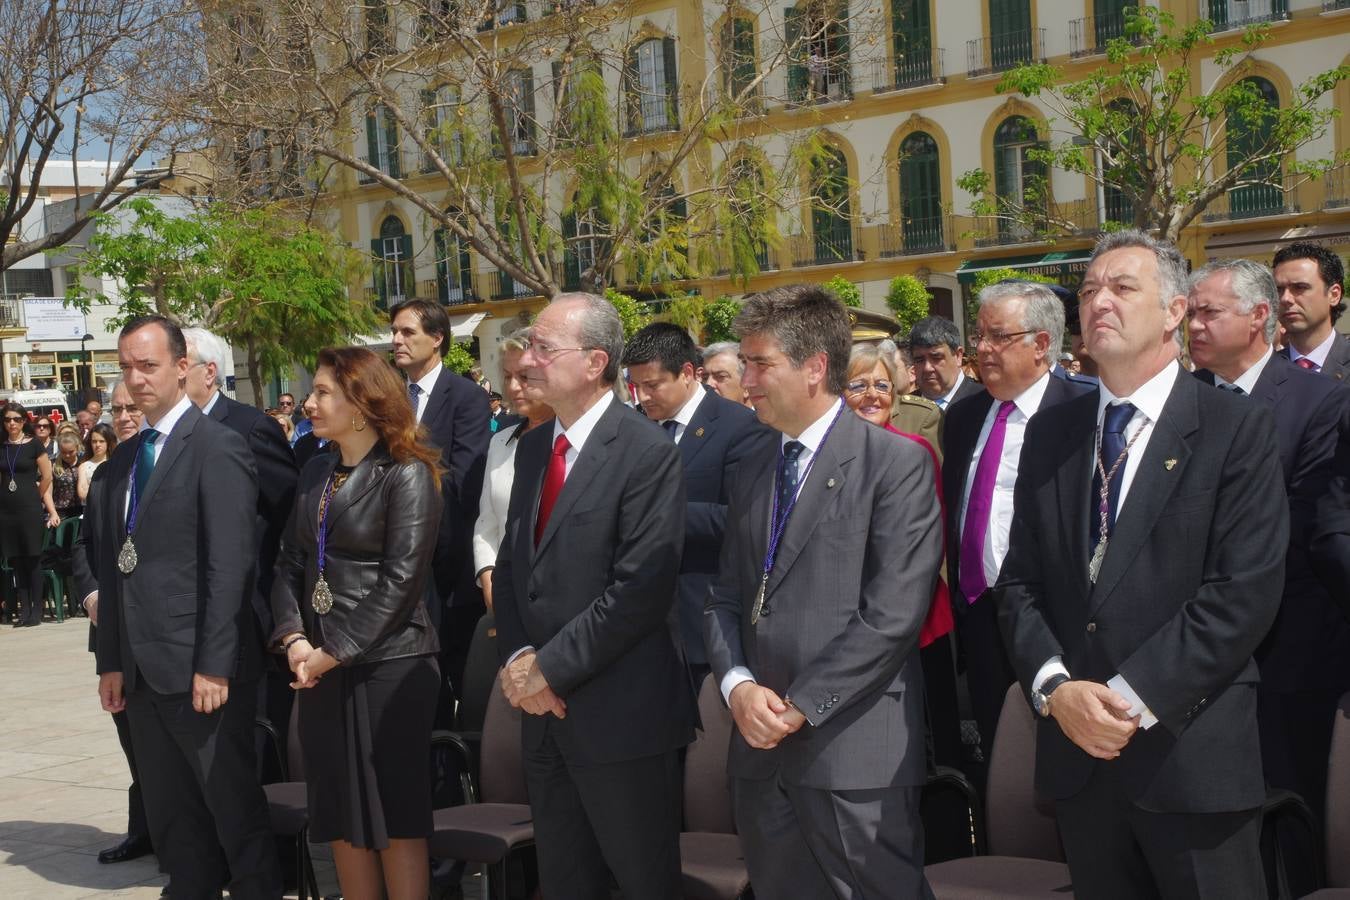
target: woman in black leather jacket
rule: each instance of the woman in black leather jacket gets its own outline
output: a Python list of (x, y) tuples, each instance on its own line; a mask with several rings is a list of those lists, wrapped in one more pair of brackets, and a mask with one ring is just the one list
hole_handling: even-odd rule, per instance
[(386, 361), (362, 347), (322, 350), (312, 396), (305, 405), (316, 435), (336, 444), (336, 451), (316, 455), (301, 473), (295, 505), (281, 546), (271, 600), (276, 623), (274, 648), (285, 652), (299, 690), (299, 728), (307, 784), (311, 840), (330, 842), (344, 896), (424, 900), (428, 891), (427, 837), (432, 827), (428, 753), (439, 679), (436, 657), (438, 641), (423, 601), (441, 510), (437, 453), (421, 442), (402, 379)]

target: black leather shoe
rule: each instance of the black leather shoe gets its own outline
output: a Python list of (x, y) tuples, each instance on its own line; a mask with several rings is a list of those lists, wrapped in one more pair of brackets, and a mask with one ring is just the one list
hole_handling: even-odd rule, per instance
[(153, 849), (148, 838), (143, 836), (129, 836), (119, 844), (98, 853), (98, 861), (105, 864), (122, 862), (131, 860), (151, 854)]

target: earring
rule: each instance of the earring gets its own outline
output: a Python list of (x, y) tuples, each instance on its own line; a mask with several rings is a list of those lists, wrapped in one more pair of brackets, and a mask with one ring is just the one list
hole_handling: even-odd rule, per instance
[(354, 416), (351, 422), (352, 429), (358, 432), (364, 431), (367, 426), (366, 419), (361, 419), (359, 424)]

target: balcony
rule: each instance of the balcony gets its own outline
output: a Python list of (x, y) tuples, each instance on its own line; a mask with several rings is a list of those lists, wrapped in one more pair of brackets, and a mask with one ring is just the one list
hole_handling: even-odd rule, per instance
[(1095, 201), (1086, 199), (1049, 204), (1042, 214), (1035, 215), (1030, 221), (1015, 221), (999, 216), (974, 216), (974, 243), (977, 248), (1033, 243), (1048, 243), (1055, 237), (1062, 237), (1095, 234), (1100, 228)]
[(515, 280), (508, 274), (498, 270), (486, 274), (489, 299), (495, 301), (520, 299), (539, 295), (537, 291)]
[(899, 223), (885, 223), (877, 226), (879, 241), (879, 257), (892, 258), (912, 255), (953, 251), (955, 247), (953, 222), (950, 214), (937, 217), (905, 220)]
[(1350, 9), (1350, 0), (1324, 0), (1322, 7), (1322, 11), (1326, 13)]
[(1255, 24), (1279, 21), (1286, 21), (1290, 18), (1288, 0), (1199, 0), (1199, 17), (1211, 23), (1210, 33), (1242, 28)]
[(972, 78), (1002, 72), (1028, 62), (1044, 62), (1044, 42), (1046, 29), (1028, 29), (975, 39), (967, 41), (967, 75)]
[(850, 70), (850, 57), (845, 56), (827, 59), (814, 57), (804, 64), (791, 65), (788, 74), (788, 103), (794, 105), (808, 105), (844, 101), (852, 98)]
[[(1323, 209), (1343, 209), (1350, 206), (1350, 164), (1342, 164), (1331, 169), (1323, 176), (1324, 194)], [(1346, 0), (1347, 8), (1350, 8), (1350, 0)]]
[[(1090, 16), (1070, 21), (1070, 57), (1079, 58), (1106, 53), (1107, 44), (1112, 40), (1126, 37), (1126, 17), (1124, 13), (1117, 13), (1104, 16)], [(1132, 38), (1131, 43), (1138, 45), (1139, 39)]]
[(797, 235), (789, 238), (794, 266), (801, 267), (833, 264), (862, 260), (862, 253), (857, 247), (851, 223), (844, 221), (835, 221), (827, 227), (816, 229), (813, 235)]
[[(760, 241), (755, 254), (755, 262), (760, 272), (775, 271), (778, 267), (775, 257), (767, 243)], [(715, 255), (714, 276), (726, 276), (731, 274), (732, 269), (730, 252), (725, 249), (719, 249)]]
[(940, 48), (926, 48), (899, 60), (879, 59), (872, 61), (872, 93), (877, 94), (931, 85), (945, 84), (944, 63), (944, 50)]
[(1231, 189), (1210, 203), (1204, 215), (1205, 222), (1239, 221), (1246, 219), (1301, 213), (1297, 195), (1297, 185), (1305, 176), (1275, 176), (1270, 182)]
[(526, 22), (526, 8), (524, 2), (508, 2), (501, 5), (495, 14), (487, 17), (477, 28), (481, 32), (513, 24)]
[(0, 296), (0, 330), (10, 330), (22, 328), (21, 311), (22, 302), (20, 298), (13, 296)]
[(420, 280), (417, 285), (417, 298), (441, 303), (447, 306), (456, 306), (481, 302), (482, 298), (477, 293), (468, 273), (463, 273), (459, 282), (442, 286), (439, 280)]

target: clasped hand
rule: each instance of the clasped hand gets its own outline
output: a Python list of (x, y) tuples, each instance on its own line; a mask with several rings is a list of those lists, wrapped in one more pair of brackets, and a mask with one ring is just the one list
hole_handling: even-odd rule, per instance
[(1065, 682), (1055, 689), (1050, 698), (1050, 713), (1066, 736), (1082, 750), (1095, 758), (1109, 760), (1117, 758), (1139, 728), (1140, 716), (1127, 716), (1131, 704), (1121, 694), (1103, 684), (1087, 681), (1074, 680)]
[(295, 641), (287, 650), (287, 662), (296, 679), (290, 686), (297, 690), (311, 688), (318, 684), (320, 677), (337, 665), (337, 661), (320, 648), (315, 648), (306, 640)]
[(751, 681), (745, 681), (735, 686), (729, 697), (729, 704), (735, 723), (743, 738), (752, 748), (765, 750), (774, 748), (784, 739), (801, 728), (806, 721), (802, 713), (790, 705), (770, 689)]
[(560, 719), (566, 716), (566, 703), (552, 690), (538, 665), (535, 652), (528, 651), (519, 655), (501, 670), (500, 679), (503, 692), (511, 705), (533, 715), (545, 715), (550, 713)]

